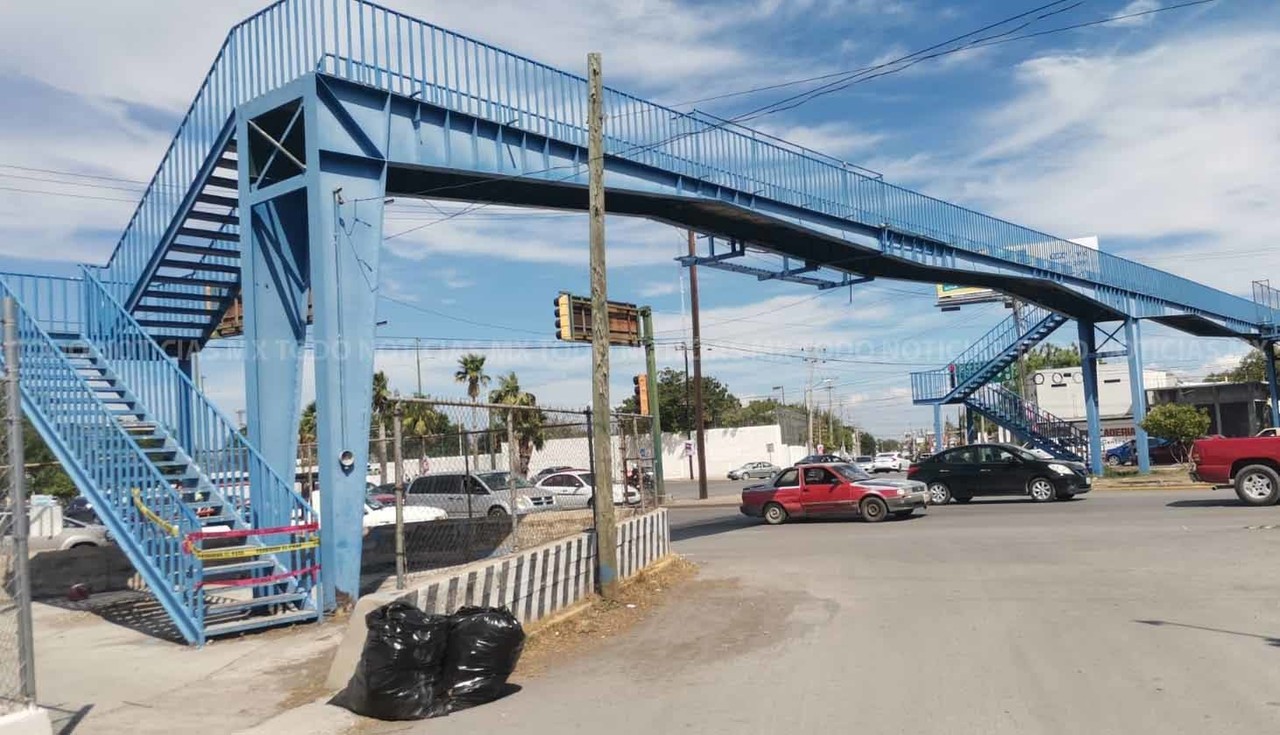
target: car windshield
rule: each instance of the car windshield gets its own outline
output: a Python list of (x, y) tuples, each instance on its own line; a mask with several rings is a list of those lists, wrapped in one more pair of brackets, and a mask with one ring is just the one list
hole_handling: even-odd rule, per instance
[(874, 459), (870, 456), (858, 456), (855, 461), (862, 462), (869, 462)]
[(378, 510), (386, 506), (382, 503), (372, 498), (366, 498), (366, 505), (369, 510)]
[(510, 472), (494, 472), (477, 475), (492, 491), (509, 490), (513, 487), (517, 489), (533, 487), (531, 483), (524, 478), (519, 476), (515, 476), (513, 481)]
[(593, 473), (583, 473), (576, 476), (585, 484), (594, 487), (595, 483)]
[(1008, 451), (1022, 459), (1027, 460), (1039, 460), (1043, 458), (1025, 449), (1012, 445), (1002, 445), (1002, 448)]
[(859, 481), (871, 479), (867, 473), (855, 465), (843, 463), (832, 465), (832, 468), (839, 474), (846, 479), (853, 481)]

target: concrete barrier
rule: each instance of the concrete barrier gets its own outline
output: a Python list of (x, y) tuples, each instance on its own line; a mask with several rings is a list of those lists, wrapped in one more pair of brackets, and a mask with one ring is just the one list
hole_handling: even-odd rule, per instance
[[(518, 552), (434, 573), (414, 576), (407, 589), (368, 595), (361, 598), (353, 609), (342, 641), (335, 653), (327, 681), (330, 688), (337, 689), (346, 686), (362, 654), (366, 633), (365, 616), (372, 610), (395, 600), (404, 600), (431, 614), (449, 614), (464, 606), (508, 607), (522, 623), (528, 624), (555, 614), (580, 602), (594, 593), (595, 535), (589, 532), (571, 535), (553, 542)], [(618, 523), (617, 539), (619, 575), (624, 581), (670, 553), (667, 510), (660, 509)]]

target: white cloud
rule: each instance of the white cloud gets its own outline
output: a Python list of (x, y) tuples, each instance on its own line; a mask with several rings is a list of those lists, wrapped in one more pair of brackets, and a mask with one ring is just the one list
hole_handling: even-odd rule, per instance
[(643, 297), (653, 297), (669, 295), (676, 293), (680, 290), (680, 285), (679, 280), (674, 280), (654, 282), (641, 286), (638, 291), (639, 295)]
[(884, 134), (859, 130), (846, 121), (834, 121), (810, 125), (787, 125), (768, 123), (762, 123), (757, 127), (760, 131), (819, 153), (835, 157), (850, 157), (871, 151), (888, 137)]
[(1153, 14), (1125, 18), (1125, 16), (1141, 13), (1151, 13), (1162, 8), (1161, 0), (1133, 0), (1111, 17), (1121, 19), (1113, 21), (1113, 26), (1134, 26), (1145, 25), (1153, 20)]

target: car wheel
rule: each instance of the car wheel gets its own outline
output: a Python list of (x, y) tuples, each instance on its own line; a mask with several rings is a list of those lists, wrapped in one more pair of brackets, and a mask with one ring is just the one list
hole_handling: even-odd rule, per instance
[(927, 487), (931, 505), (944, 505), (949, 502), (952, 498), (951, 492), (946, 484), (941, 482), (934, 482)]
[(763, 517), (766, 523), (770, 525), (779, 525), (785, 522), (788, 518), (788, 513), (779, 503), (770, 503), (763, 509)]
[(93, 548), (98, 545), (91, 542), (79, 542), (74, 544), (70, 547), (71, 549), (88, 548)]
[(488, 510), (487, 516), (492, 519), (501, 518), (508, 516), (507, 510), (500, 506), (494, 506)]
[(872, 496), (863, 499), (859, 507), (862, 518), (869, 523), (877, 523), (884, 520), (888, 514), (888, 507), (883, 499)]
[(967, 504), (972, 500), (972, 496), (953, 496), (954, 502), (961, 504)]
[(1056, 492), (1052, 482), (1042, 477), (1032, 478), (1028, 485), (1028, 493), (1034, 502), (1047, 502), (1054, 499)]
[(1235, 481), (1236, 494), (1244, 504), (1252, 506), (1274, 505), (1280, 497), (1280, 474), (1267, 465), (1249, 465), (1238, 472)]
[(588, 498), (586, 505), (587, 508), (592, 509), (594, 508), (594, 497), (590, 497), (592, 498)]
[(1119, 457), (1115, 455), (1111, 455), (1106, 457), (1106, 462), (1108, 466), (1115, 467), (1121, 466), (1122, 463)]

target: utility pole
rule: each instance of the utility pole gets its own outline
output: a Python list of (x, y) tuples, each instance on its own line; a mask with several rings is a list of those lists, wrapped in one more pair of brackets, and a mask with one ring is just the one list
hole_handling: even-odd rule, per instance
[(616, 538), (612, 484), (613, 463), (610, 438), (609, 365), (609, 329), (606, 276), (603, 107), (602, 65), (600, 52), (588, 53), (589, 108), (588, 121), (590, 272), (592, 316), (593, 412), (597, 420), (592, 425), (595, 472), (595, 496), (600, 502), (592, 502), (596, 535), (596, 567), (599, 592), (607, 599), (615, 599), (618, 589)]
[(834, 445), (835, 441), (833, 402), (833, 385), (829, 383), (825, 388), (828, 393), (828, 443)]
[[(696, 448), (698, 471), (699, 499), (708, 499), (705, 451), (705, 424), (701, 362), (701, 355), (698, 278), (696, 265), (689, 265), (690, 281), (691, 319), (692, 328), (695, 412), (694, 426), (696, 434)], [(688, 230), (688, 252), (691, 257), (696, 255), (694, 231)]]
[[(650, 427), (652, 436), (653, 466), (656, 497), (658, 505), (665, 505), (666, 500), (663, 458), (661, 414), (660, 410), (656, 361), (656, 352), (651, 307), (645, 306), (640, 311), (642, 322), (644, 347), (646, 356), (646, 369), (649, 395)], [(641, 476), (641, 486), (643, 486), (643, 476)]]
[(805, 355), (804, 359), (810, 368), (806, 387), (805, 400), (808, 428), (808, 450), (811, 454), (815, 452), (814, 437), (814, 429), (812, 400), (814, 372), (815, 366), (820, 360), (816, 356), (817, 349), (811, 346), (802, 351)]
[(393, 409), (393, 448), (395, 471), (394, 495), (395, 499), (395, 539), (396, 589), (401, 590), (405, 588), (406, 563), (404, 529), (404, 513), (405, 473), (403, 455), (403, 404), (397, 401)]
[[(682, 343), (675, 348), (683, 353), (684, 361), (684, 384), (685, 389), (684, 412), (684, 423), (686, 427), (686, 440), (692, 441), (691, 400), (691, 385), (689, 369), (689, 346)], [(690, 454), (688, 458), (688, 474), (690, 480), (694, 479), (694, 459)]]
[(420, 338), (415, 338), (415, 353), (417, 373), (417, 397), (422, 397), (423, 395), (422, 385), (421, 350)]
[[(1024, 401), (1031, 401), (1030, 377), (1027, 373), (1026, 360), (1026, 352), (1019, 343), (1017, 360), (1016, 377), (1019, 394)], [(1015, 297), (1011, 302), (1017, 336), (1018, 340), (1025, 331), (1025, 326), (1023, 318), (1023, 311), (1024, 303)]]

